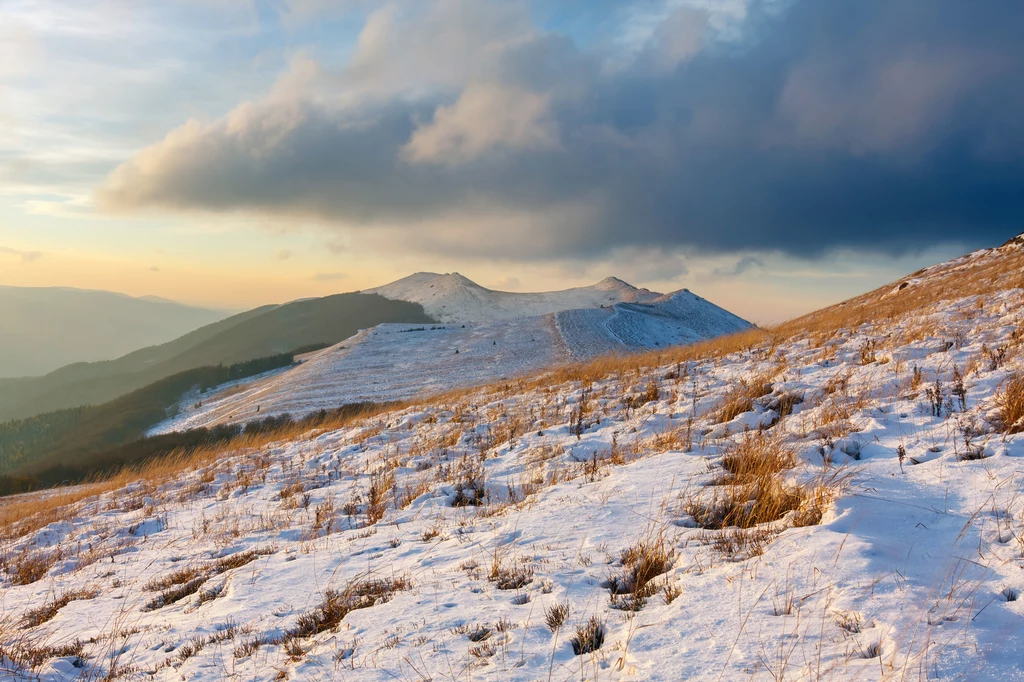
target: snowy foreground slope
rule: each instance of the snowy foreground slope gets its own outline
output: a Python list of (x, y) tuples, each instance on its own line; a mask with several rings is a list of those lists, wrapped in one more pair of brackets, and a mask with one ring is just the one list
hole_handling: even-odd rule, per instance
[(756, 330), (690, 348), (610, 360), (461, 392), (301, 434), (251, 440), (226, 453), (200, 453), (187, 463), (156, 467), (139, 480), (11, 501), (1, 508), (0, 676), (11, 679), (304, 680), (1014, 680), (1023, 679), (1024, 499), (1024, 420), (1024, 381), (1014, 381), (1024, 364), (1024, 255), (1012, 244), (932, 268), (886, 288), (768, 333)]
[[(434, 325), (382, 324), (308, 356), (297, 367), (223, 387), (209, 394), (185, 396), (175, 416), (151, 430), (160, 433), (284, 414), (298, 416), (352, 402), (397, 400), (434, 394), (459, 386), (470, 386), (516, 377), (571, 360), (584, 360), (606, 353), (635, 351), (695, 342), (748, 328), (750, 323), (685, 290), (665, 295), (639, 290), (611, 277), (587, 292), (600, 292), (602, 284), (611, 282), (619, 298), (644, 298), (645, 302), (610, 303), (605, 307), (562, 309), (554, 313), (504, 319), (504, 313), (564, 305), (601, 304), (597, 297), (589, 301), (575, 289), (559, 294), (578, 293), (556, 300), (548, 294), (498, 294), (497, 300), (476, 301), (471, 305), (445, 298), (449, 310), (459, 310), (457, 319), (476, 317), (490, 321)], [(541, 307), (518, 304), (512, 309), (500, 297), (540, 297)], [(450, 283), (461, 275), (434, 276)], [(417, 280), (418, 274), (390, 286)], [(487, 291), (470, 282), (476, 290)]]

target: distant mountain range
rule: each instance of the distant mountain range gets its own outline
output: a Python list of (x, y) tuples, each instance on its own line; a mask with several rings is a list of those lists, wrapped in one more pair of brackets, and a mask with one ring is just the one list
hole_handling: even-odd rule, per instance
[(68, 364), (112, 359), (136, 349), (166, 342), (194, 329), (223, 319), (231, 313), (194, 307), (155, 297), (135, 298), (117, 293), (66, 288), (40, 288), (0, 286), (0, 377), (17, 377), (43, 374)]

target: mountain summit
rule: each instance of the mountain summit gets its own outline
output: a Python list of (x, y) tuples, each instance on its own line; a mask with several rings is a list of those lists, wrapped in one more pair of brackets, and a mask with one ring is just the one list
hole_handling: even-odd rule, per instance
[(616, 277), (608, 277), (593, 285), (549, 292), (520, 293), (491, 290), (476, 283), (457, 272), (443, 274), (419, 272), (383, 286), (368, 290), (363, 293), (375, 293), (389, 299), (420, 303), (427, 314), (441, 322), (452, 323), (487, 322), (526, 316), (542, 315), (571, 309), (596, 308), (622, 303), (647, 303), (657, 300), (662, 294), (633, 286)]

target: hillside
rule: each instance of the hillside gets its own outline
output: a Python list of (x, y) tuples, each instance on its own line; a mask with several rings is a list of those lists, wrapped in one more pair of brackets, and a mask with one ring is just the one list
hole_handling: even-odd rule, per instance
[(13, 679), (93, 679), (137, 676), (174, 679), (543, 680), (1022, 680), (1024, 481), (1024, 247), (1014, 242), (921, 271), (876, 291), (771, 330), (756, 330), (643, 355), (608, 357), (305, 428), (261, 434), (100, 483), (0, 502), (3, 614), (0, 624), (0, 663)]
[[(645, 295), (649, 303), (625, 303), (562, 311), (552, 314), (501, 318), (510, 308), (495, 310), (485, 309), (486, 299), (458, 309), (458, 320), (474, 313), (491, 321), (422, 326), (384, 324), (362, 332), (330, 348), (309, 355), (305, 362), (285, 372), (222, 387), (198, 400), (192, 395), (182, 400), (177, 416), (152, 430), (156, 433), (247, 421), (258, 416), (290, 414), (296, 416), (349, 403), (400, 400), (431, 395), (454, 388), (513, 378), (559, 364), (589, 359), (605, 353), (628, 353), (695, 342), (748, 328), (750, 323), (685, 290), (667, 295)], [(570, 302), (581, 302), (583, 297), (575, 296)]]
[(183, 305), (172, 301), (150, 297), (136, 298), (116, 293), (65, 288), (45, 288), (0, 286), (0, 373), (0, 377), (18, 377), (44, 374), (68, 364), (112, 359), (139, 348), (164, 343), (195, 329), (227, 317), (228, 313)]
[(635, 287), (614, 277), (608, 277), (595, 285), (552, 292), (530, 293), (515, 293), (490, 290), (479, 285), (458, 273), (439, 274), (421, 272), (365, 292), (378, 294), (392, 300), (403, 300), (421, 304), (428, 315), (444, 323), (487, 322), (518, 317), (542, 315), (571, 309), (594, 308), (627, 302), (649, 302), (659, 298), (659, 294)]
[[(26, 482), (35, 478), (44, 486), (67, 480), (81, 480), (115, 466), (140, 459), (123, 446), (139, 440), (154, 425), (174, 410), (181, 395), (189, 391), (203, 391), (223, 383), (287, 367), (294, 362), (293, 354), (282, 354), (230, 365), (199, 367), (175, 374), (104, 404), (66, 409), (0, 424), (0, 477), (9, 474)], [(168, 452), (181, 443), (170, 442), (170, 446), (139, 446), (138, 453)], [(110, 452), (119, 449), (120, 459)], [(0, 494), (5, 491), (0, 479)]]
[(171, 342), (131, 353), (113, 361), (72, 365), (40, 377), (0, 380), (0, 422), (82, 405), (104, 403), (177, 373), (204, 366), (228, 365), (296, 350), (303, 347), (330, 345), (350, 336), (360, 329), (384, 322), (428, 323), (432, 321), (418, 304), (389, 300), (378, 296), (352, 293), (298, 301), (278, 306), (264, 306), (199, 329)]

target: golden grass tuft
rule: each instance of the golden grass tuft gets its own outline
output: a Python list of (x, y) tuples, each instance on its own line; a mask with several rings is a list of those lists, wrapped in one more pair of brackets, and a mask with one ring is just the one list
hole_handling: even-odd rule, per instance
[(640, 541), (621, 551), (620, 558), (623, 569), (621, 574), (610, 576), (606, 583), (612, 595), (613, 607), (628, 611), (639, 611), (646, 605), (646, 601), (657, 592), (658, 587), (654, 582), (657, 577), (666, 573), (671, 569), (675, 554), (673, 550), (665, 541), (663, 537), (659, 536), (655, 538)]
[[(801, 485), (789, 485), (783, 479), (784, 472), (792, 468), (796, 462), (795, 454), (778, 438), (761, 431), (745, 433), (726, 450), (721, 461), (721, 466), (727, 473), (713, 482), (711, 494), (706, 493), (694, 495), (686, 502), (686, 509), (699, 527), (715, 530), (734, 528), (749, 529), (777, 521), (792, 513), (792, 523), (796, 526), (817, 525), (834, 494), (835, 484), (822, 481), (815, 481)], [(723, 543), (747, 542), (748, 538), (722, 538)]]
[(1002, 384), (996, 396), (996, 404), (998, 411), (998, 419), (1001, 430), (1006, 434), (1014, 434), (1024, 432), (1024, 375), (1014, 375)]
[(724, 453), (720, 464), (729, 475), (723, 479), (719, 479), (718, 483), (746, 484), (773, 477), (793, 467), (796, 461), (795, 453), (779, 438), (762, 431), (752, 431), (742, 434)]

